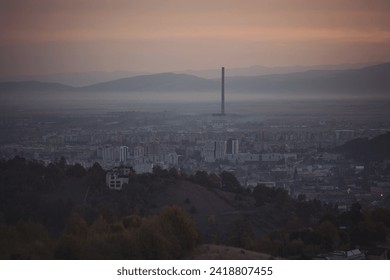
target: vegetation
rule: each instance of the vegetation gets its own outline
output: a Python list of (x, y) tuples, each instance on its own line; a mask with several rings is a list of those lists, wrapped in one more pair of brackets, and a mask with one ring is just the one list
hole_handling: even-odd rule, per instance
[(390, 139), (390, 132), (387, 133), (380, 135), (371, 139), (363, 138), (359, 138), (349, 141), (341, 146), (337, 148), (338, 151), (343, 152), (346, 156), (357, 160), (370, 161), (381, 161), (385, 159), (390, 159), (390, 145), (389, 147)]
[[(337, 250), (345, 250), (361, 246), (373, 246), (386, 242), (390, 232), (390, 209), (381, 208), (365, 209), (356, 202), (349, 211), (339, 213), (336, 205), (324, 203), (316, 200), (308, 201), (303, 196), (292, 200), (285, 190), (269, 188), (259, 184), (252, 192), (241, 188), (234, 174), (224, 171), (220, 175), (199, 171), (189, 177), (175, 169), (165, 170), (158, 167), (151, 173), (143, 174), (129, 173), (129, 183), (121, 192), (109, 190), (105, 185), (105, 172), (97, 163), (87, 170), (79, 164), (68, 165), (64, 158), (46, 166), (41, 162), (25, 160), (19, 156), (9, 160), (0, 160), (0, 259), (174, 259), (186, 257), (201, 243), (201, 234), (206, 228), (214, 230), (212, 239), (216, 243), (242, 248), (285, 258), (316, 254)], [(224, 229), (217, 215), (205, 217), (205, 222), (200, 228), (191, 217), (199, 217), (203, 210), (200, 204), (194, 204), (193, 196), (185, 196), (180, 203), (183, 208), (172, 206), (161, 208), (153, 204), (152, 195), (159, 195), (165, 188), (185, 181), (195, 183), (233, 206), (236, 212), (248, 213), (226, 222)]]
[(317, 223), (314, 228), (308, 228), (290, 231), (282, 230), (276, 231), (268, 235), (253, 242), (253, 250), (285, 258), (300, 256), (310, 256), (337, 250), (349, 250), (358, 247), (368, 247), (386, 243), (390, 230), (390, 209), (379, 208), (375, 209), (362, 209), (358, 203), (355, 203), (350, 210), (335, 216), (333, 215), (325, 215)]
[(57, 238), (51, 238), (46, 230), (41, 224), (29, 222), (19, 222), (15, 225), (0, 225), (0, 245), (2, 249), (0, 253), (0, 259), (123, 259), (174, 259), (182, 257), (189, 253), (198, 245), (200, 235), (194, 223), (182, 210), (176, 207), (168, 207), (156, 216), (142, 218), (135, 215), (116, 221), (110, 221), (100, 216), (90, 225), (77, 213), (72, 213), (71, 217), (67, 220), (64, 232)]

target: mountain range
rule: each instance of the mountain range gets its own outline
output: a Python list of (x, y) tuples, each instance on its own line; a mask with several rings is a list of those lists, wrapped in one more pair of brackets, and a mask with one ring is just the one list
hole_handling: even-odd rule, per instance
[[(146, 72), (140, 72), (121, 70), (123, 71), (101, 71), (79, 72), (70, 72), (34, 75), (0, 76), (0, 82), (5, 82), (10, 81), (14, 82), (27, 81), (38, 81), (52, 83), (58, 83), (76, 87), (80, 87), (129, 77), (133, 77), (142, 75), (153, 74)], [(378, 63), (370, 62), (372, 63), (343, 64), (339, 64), (304, 66), (280, 66), (274, 67), (255, 65), (247, 67), (235, 68), (228, 67), (226, 74), (227, 77), (240, 76), (257, 76), (275, 74), (281, 74), (297, 72), (302, 72), (312, 70), (336, 70), (355, 69), (378, 64)], [(216, 79), (220, 77), (220, 69), (213, 69), (193, 70), (177, 71), (173, 71), (173, 73), (180, 74), (186, 74), (208, 79)]]
[[(233, 68), (227, 67), (225, 75), (228, 77), (241, 76), (258, 76), (278, 74), (283, 74), (299, 72), (304, 72), (312, 70), (338, 70), (357, 69), (378, 64), (373, 62), (371, 63), (340, 64), (334, 65), (335, 64), (324, 65), (302, 66), (298, 65), (292, 66), (276, 66), (272, 67), (268, 66), (255, 65), (247, 67), (237, 68)], [(210, 79), (215, 79), (220, 77), (220, 69), (207, 69), (203, 70), (188, 70), (176, 73), (188, 74)]]
[[(341, 70), (312, 70), (301, 72), (255, 76), (240, 76), (226, 77), (225, 82), (225, 87), (227, 92), (236, 93), (270, 93), (293, 94), (298, 93), (313, 94), (317, 93), (343, 95), (348, 94), (368, 96), (371, 94), (384, 94), (388, 95), (390, 92), (390, 63), (384, 63), (357, 69)], [(49, 83), (33, 81), (25, 82), (0, 82), (0, 92), (40, 91), (47, 92), (65, 91), (80, 92), (202, 92), (219, 91), (221, 85), (220, 78), (216, 79), (208, 79), (192, 75), (185, 74), (165, 73), (141, 75), (113, 80), (81, 87), (69, 86), (57, 83)]]

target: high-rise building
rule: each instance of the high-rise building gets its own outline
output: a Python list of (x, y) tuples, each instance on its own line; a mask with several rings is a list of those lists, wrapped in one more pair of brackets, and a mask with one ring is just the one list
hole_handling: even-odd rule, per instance
[(203, 158), (206, 162), (215, 162), (215, 160), (225, 159), (226, 153), (226, 141), (222, 140), (209, 140), (204, 143), (203, 149), (201, 153)]
[(143, 146), (136, 146), (135, 148), (134, 146), (133, 154), (134, 152), (134, 157), (137, 158), (143, 157), (145, 154), (145, 150)]
[(120, 146), (120, 158), (119, 158), (121, 163), (126, 163), (128, 159), (128, 147), (126, 146)]
[(160, 152), (160, 144), (158, 140), (155, 140), (151, 142), (146, 146), (145, 154), (149, 156), (151, 156), (158, 155)]
[(224, 159), (226, 154), (226, 141), (215, 141), (214, 144), (214, 158), (217, 159)]
[(239, 143), (238, 139), (236, 139), (230, 138), (232, 139), (228, 139), (227, 144), (226, 154), (230, 154), (234, 155), (239, 153)]
[(110, 145), (105, 145), (102, 150), (102, 155), (103, 161), (107, 163), (108, 162), (113, 162), (115, 160), (114, 147), (113, 147)]

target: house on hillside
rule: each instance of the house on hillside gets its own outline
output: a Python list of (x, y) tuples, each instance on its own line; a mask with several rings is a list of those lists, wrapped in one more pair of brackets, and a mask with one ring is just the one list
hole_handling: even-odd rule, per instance
[(110, 170), (106, 173), (106, 185), (109, 189), (114, 190), (121, 190), (124, 184), (129, 182), (129, 176), (130, 172), (133, 172), (133, 169), (130, 167), (126, 167), (122, 166), (124, 167), (116, 167)]

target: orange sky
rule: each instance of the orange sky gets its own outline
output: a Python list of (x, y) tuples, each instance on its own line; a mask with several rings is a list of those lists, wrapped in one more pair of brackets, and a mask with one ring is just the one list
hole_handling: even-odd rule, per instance
[(390, 1), (384, 0), (208, 0), (187, 1), (183, 0), (61, 0), (0, 0), (0, 75), (41, 74), (60, 72), (109, 71), (124, 70), (158, 72), (191, 69), (219, 68), (222, 64), (228, 67), (242, 67), (254, 65), (276, 66), (330, 64), (390, 61)]

